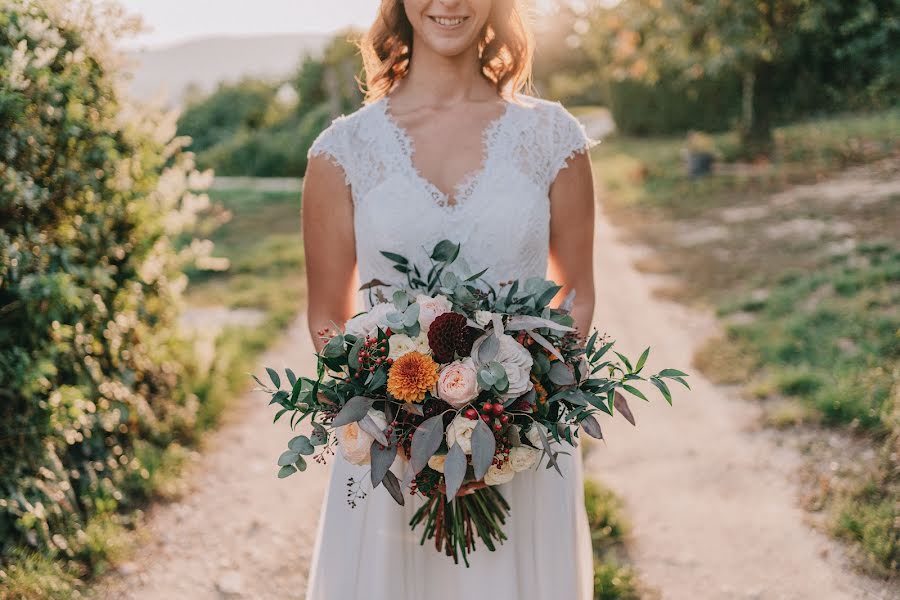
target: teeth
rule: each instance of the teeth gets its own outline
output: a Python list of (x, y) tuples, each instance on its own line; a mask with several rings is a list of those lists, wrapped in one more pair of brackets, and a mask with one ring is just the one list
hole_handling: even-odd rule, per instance
[(454, 18), (436, 17), (432, 17), (434, 21), (443, 26), (455, 26), (461, 24), (466, 18), (460, 17)]

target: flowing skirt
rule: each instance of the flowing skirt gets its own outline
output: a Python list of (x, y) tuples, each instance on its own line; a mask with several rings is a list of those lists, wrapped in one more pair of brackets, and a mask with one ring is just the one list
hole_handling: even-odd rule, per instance
[[(536, 469), (518, 473), (510, 483), (498, 486), (512, 508), (504, 530), (508, 539), (493, 553), (476, 540), (477, 549), (469, 556), (470, 568), (435, 550), (433, 543), (420, 544), (421, 528), (413, 532), (407, 524), (422, 500), (407, 494), (406, 506), (400, 507), (381, 486), (372, 491), (368, 467), (349, 464), (338, 451), (332, 462), (332, 471), (318, 527), (307, 592), (306, 600), (459, 600), (463, 598), (495, 600), (591, 600), (593, 576), (591, 543), (584, 504), (581, 450), (565, 446), (572, 454), (559, 456), (558, 461), (564, 476), (544, 467), (546, 460)], [(348, 478), (363, 482), (367, 495), (352, 507), (348, 504)]]

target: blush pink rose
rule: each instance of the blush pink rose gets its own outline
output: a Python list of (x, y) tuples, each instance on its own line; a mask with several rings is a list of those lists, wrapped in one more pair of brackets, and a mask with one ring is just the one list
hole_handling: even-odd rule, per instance
[(476, 398), (479, 393), (479, 387), (477, 381), (477, 370), (471, 358), (466, 358), (448, 364), (440, 371), (437, 386), (437, 393), (440, 398), (458, 410)]
[(427, 333), (432, 323), (436, 317), (449, 311), (453, 308), (450, 301), (446, 296), (439, 294), (433, 297), (422, 294), (416, 295), (416, 303), (419, 307), (419, 315), (418, 320), (423, 332)]

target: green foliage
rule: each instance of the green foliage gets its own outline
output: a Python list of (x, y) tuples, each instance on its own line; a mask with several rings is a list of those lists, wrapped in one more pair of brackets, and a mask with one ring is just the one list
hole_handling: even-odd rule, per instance
[[(123, 24), (87, 4), (11, 1), (0, 12), (0, 168), (0, 514), (0, 556), (5, 563), (26, 547), (42, 556), (90, 564), (115, 548), (108, 535), (120, 512), (147, 498), (149, 472), (135, 451), (140, 442), (159, 449), (194, 436), (199, 401), (186, 384), (195, 376), (194, 362), (176, 327), (181, 291), (186, 281), (180, 270), (202, 244), (176, 249), (175, 238), (187, 232), (206, 197), (192, 192), (205, 184), (175, 136), (174, 118), (128, 105), (116, 92), (116, 54), (110, 32), (122, 32)], [(58, 568), (30, 568), (27, 563), (2, 572), (23, 585), (46, 578), (66, 579)]]
[[(586, 17), (591, 27), (583, 27), (582, 44), (608, 85), (628, 80), (654, 85), (678, 74), (673, 82), (695, 94), (706, 111), (697, 111), (698, 120), (722, 100), (719, 96), (704, 93), (709, 81), (738, 82), (743, 87), (739, 96), (729, 94), (728, 119), (738, 117), (741, 131), (748, 140), (768, 140), (771, 128), (777, 121), (807, 115), (818, 111), (892, 106), (900, 89), (900, 68), (894, 58), (900, 50), (900, 26), (894, 0), (865, 0), (860, 2), (792, 0), (739, 0), (728, 2), (710, 0), (659, 2), (655, 0), (631, 0), (608, 7), (599, 4)], [(676, 117), (685, 97), (677, 91), (670, 99)], [(675, 129), (675, 125), (651, 131), (660, 134)], [(688, 127), (701, 128), (699, 120)]]
[[(178, 132), (194, 139), (191, 148), (198, 152), (198, 164), (203, 168), (212, 168), (220, 175), (299, 177), (306, 171), (307, 152), (315, 138), (339, 114), (350, 112), (359, 106), (362, 96), (355, 79), (361, 68), (361, 62), (355, 45), (349, 41), (348, 34), (340, 34), (326, 47), (321, 58), (303, 57), (295, 75), (287, 82), (267, 82), (248, 80), (232, 85), (222, 85), (208, 97), (193, 102), (179, 119)], [(295, 107), (280, 106), (277, 90), (283, 85), (293, 86), (299, 100)]]
[(196, 152), (201, 152), (231, 138), (243, 130), (256, 130), (264, 126), (270, 106), (274, 101), (276, 90), (274, 86), (261, 81), (247, 79), (235, 84), (220, 84), (214, 93), (202, 101), (190, 104), (178, 120), (178, 134), (191, 136), (192, 140), (192, 149)]
[(732, 74), (705, 78), (689, 83), (680, 80), (673, 74), (665, 74), (652, 85), (641, 81), (627, 80), (613, 82), (608, 85), (608, 103), (618, 131), (630, 135), (668, 134), (694, 129), (713, 132), (732, 129), (739, 118), (740, 98), (740, 83)]

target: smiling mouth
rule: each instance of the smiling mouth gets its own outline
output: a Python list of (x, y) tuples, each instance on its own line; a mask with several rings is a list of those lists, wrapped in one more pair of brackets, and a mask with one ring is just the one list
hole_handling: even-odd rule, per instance
[(468, 20), (469, 16), (459, 17), (449, 17), (429, 16), (428, 18), (443, 28), (454, 28), (461, 25)]

